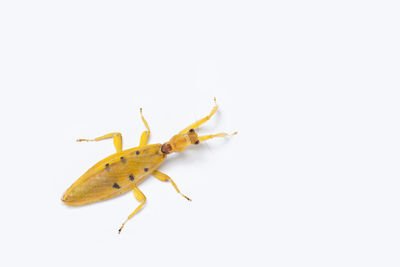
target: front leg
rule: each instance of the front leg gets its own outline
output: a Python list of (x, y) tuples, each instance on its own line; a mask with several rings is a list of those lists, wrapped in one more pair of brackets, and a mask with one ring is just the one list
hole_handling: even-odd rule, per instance
[(115, 133), (110, 133), (100, 137), (98, 137), (94, 139), (78, 139), (77, 142), (88, 141), (98, 141), (106, 139), (113, 138), (114, 145), (118, 154), (120, 152), (122, 151), (122, 137), (121, 133), (117, 132), (113, 132)]
[(159, 171), (156, 170), (152, 172), (152, 175), (161, 181), (170, 181), (173, 186), (177, 192), (183, 196), (185, 198), (190, 201), (192, 200), (186, 196), (180, 192), (180, 191), (173, 180), (167, 175)]

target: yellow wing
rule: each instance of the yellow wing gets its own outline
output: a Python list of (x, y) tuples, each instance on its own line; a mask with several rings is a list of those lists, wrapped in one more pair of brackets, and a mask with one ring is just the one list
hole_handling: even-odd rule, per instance
[(62, 199), (67, 205), (76, 206), (84, 205), (114, 197), (124, 193), (131, 189), (142, 181), (148, 176), (162, 163), (166, 156), (161, 151), (161, 144), (155, 144), (129, 149), (112, 155), (100, 161), (91, 168), (83, 175), (67, 190)]

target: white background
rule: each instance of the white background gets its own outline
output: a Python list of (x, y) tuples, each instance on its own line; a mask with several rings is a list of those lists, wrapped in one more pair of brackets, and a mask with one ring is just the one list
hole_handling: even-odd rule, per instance
[[(0, 230), (0, 266), (399, 266), (400, 232), (400, 135), (399, 74), (400, 68), (399, 1), (98, 1), (5, 1), (0, 2), (0, 17), (1, 211)], [(237, 130), (240, 134), (230, 138), (210, 141), (173, 156), (161, 167), (193, 201), (189, 202), (176, 193), (170, 184), (149, 177), (140, 187), (149, 199), (144, 209), (128, 223), (121, 235), (116, 234), (119, 226), (138, 204), (131, 193), (105, 202), (78, 208), (68, 208), (59, 200), (67, 187), (97, 161), (114, 152), (112, 142), (76, 143), (76, 138), (90, 138), (114, 131), (123, 133), (125, 148), (135, 147), (144, 128), (138, 114), (141, 106), (152, 130), (151, 142), (164, 142), (181, 129), (210, 111), (216, 95), (221, 110), (199, 132), (203, 134)]]

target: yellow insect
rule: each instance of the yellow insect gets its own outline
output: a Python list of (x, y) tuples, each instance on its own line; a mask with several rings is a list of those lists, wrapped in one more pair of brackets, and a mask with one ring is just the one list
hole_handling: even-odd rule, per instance
[[(229, 135), (225, 133), (221, 133), (210, 135), (198, 136), (194, 129), (195, 129), (207, 121), (216, 113), (218, 106), (214, 97), (215, 105), (209, 115), (197, 121), (185, 128), (167, 142), (163, 144), (157, 144), (147, 145), (150, 134), (149, 126), (142, 113), (142, 108), (140, 111), (142, 120), (147, 130), (142, 133), (139, 146), (132, 149), (122, 150), (122, 136), (119, 132), (112, 133), (93, 139), (78, 139), (77, 142), (86, 141), (97, 141), (112, 138), (116, 149), (116, 153), (100, 161), (91, 168), (67, 189), (61, 200), (66, 204), (72, 206), (80, 206), (111, 198), (132, 190), (135, 197), (141, 203), (128, 217), (123, 223), (119, 230), (120, 233), (127, 221), (133, 217), (143, 206), (146, 200), (145, 195), (141, 192), (137, 186), (151, 174), (158, 179), (162, 181), (170, 181), (177, 192), (190, 201), (189, 198), (181, 193), (173, 180), (167, 175), (157, 170), (160, 164), (164, 161), (168, 154), (185, 150), (187, 146), (194, 144), (216, 137), (223, 137)], [(231, 135), (236, 135), (236, 131)]]

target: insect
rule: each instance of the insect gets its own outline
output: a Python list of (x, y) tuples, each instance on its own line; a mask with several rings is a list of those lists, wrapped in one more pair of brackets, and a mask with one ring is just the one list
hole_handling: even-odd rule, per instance
[[(159, 166), (166, 158), (170, 154), (174, 152), (181, 152), (186, 149), (189, 145), (196, 145), (203, 141), (217, 137), (224, 137), (229, 135), (226, 133), (222, 133), (200, 136), (196, 133), (195, 129), (210, 119), (216, 113), (218, 106), (214, 97), (215, 105), (209, 115), (206, 116), (188, 126), (172, 137), (169, 141), (162, 144), (155, 144), (147, 145), (150, 134), (150, 128), (142, 113), (142, 109), (140, 109), (141, 118), (147, 130), (142, 133), (139, 146), (137, 147), (125, 150), (122, 149), (122, 136), (119, 132), (110, 133), (94, 139), (78, 139), (77, 142), (88, 141), (98, 141), (112, 138), (116, 149), (116, 153), (98, 162), (69, 187), (63, 196), (62, 201), (66, 204), (72, 206), (80, 206), (108, 199), (122, 194), (128, 191), (132, 190), (135, 197), (140, 203), (138, 207), (133, 211), (123, 223), (118, 232), (120, 233), (127, 221), (133, 217), (144, 205), (146, 201), (146, 197), (137, 186), (145, 179), (151, 175), (162, 181), (169, 181), (178, 193), (190, 201), (188, 197), (181, 193), (174, 181), (167, 175), (157, 170)], [(234, 135), (238, 132), (236, 132), (230, 135)]]

